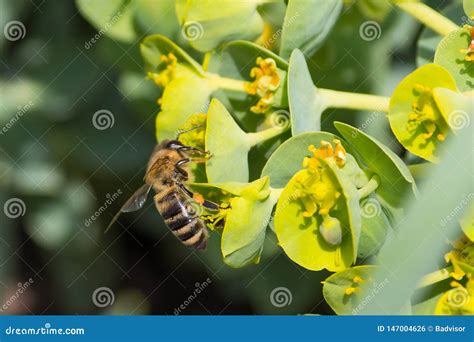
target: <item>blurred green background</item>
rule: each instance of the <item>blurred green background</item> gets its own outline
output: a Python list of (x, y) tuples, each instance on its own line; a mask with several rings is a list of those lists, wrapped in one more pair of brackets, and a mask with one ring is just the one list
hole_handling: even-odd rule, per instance
[[(278, 247), (274, 234), (268, 234), (262, 260), (259, 265), (234, 270), (223, 264), (219, 248), (219, 236), (212, 235), (207, 251), (198, 252), (185, 248), (169, 233), (151, 200), (141, 212), (124, 215), (108, 234), (103, 233), (105, 227), (124, 201), (140, 186), (148, 157), (155, 144), (154, 121), (158, 108), (159, 89), (146, 79), (139, 53), (139, 43), (147, 34), (162, 33), (184, 45), (176, 19), (173, 1), (136, 0), (138, 10), (128, 22), (129, 26), (103, 33), (98, 32), (83, 16), (92, 13), (85, 8), (78, 9), (79, 1), (23, 0), (12, 1), (0, 0), (0, 26), (5, 31), (0, 37), (0, 205), (4, 210), (9, 200), (15, 199), (20, 211), (14, 215), (0, 212), (0, 308), (2, 314), (172, 314), (183, 304), (180, 314), (332, 314), (322, 298), (320, 281), (327, 277), (328, 272), (310, 272), (291, 262)], [(414, 20), (394, 10), (381, 23), (382, 33), (376, 41), (366, 42), (354, 33), (367, 18), (356, 5), (345, 7), (336, 26), (325, 44), (309, 62), (315, 85), (328, 88), (389, 95), (399, 80), (415, 67), (416, 40), (421, 28)], [(354, 112), (329, 109), (323, 119), (323, 128), (333, 131), (332, 121), (339, 118), (359, 125), (370, 119), (370, 133), (397, 151), (398, 146), (390, 133), (385, 117), (378, 113), (360, 113), (356, 122)], [(93, 114), (105, 111), (109, 115), (108, 129), (96, 129)], [(7, 39), (5, 29), (13, 21), (21, 22), (19, 39)], [(282, 287), (287, 289), (284, 306), (271, 302), (272, 291)], [(205, 282), (209, 285), (190, 301), (196, 288)], [(31, 278), (32, 284), (18, 296), (18, 290)], [(442, 0), (429, 2), (435, 7), (449, 3)], [(96, 296), (105, 289), (104, 304)], [(104, 6), (115, 1), (103, 0)], [(98, 219), (88, 221), (94, 214)]]

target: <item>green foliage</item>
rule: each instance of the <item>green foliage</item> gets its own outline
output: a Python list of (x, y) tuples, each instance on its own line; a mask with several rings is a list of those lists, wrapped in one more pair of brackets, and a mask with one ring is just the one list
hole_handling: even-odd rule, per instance
[(469, 27), (465, 27), (451, 33), (441, 41), (436, 50), (434, 62), (446, 68), (455, 80), (458, 88), (462, 91), (473, 90), (474, 88), (474, 67), (472, 61), (465, 60), (466, 52), (462, 52), (467, 50), (472, 40)]
[(342, 7), (343, 0), (327, 0), (322, 2), (314, 1), (307, 1), (289, 0), (287, 9), (283, 26), (280, 51), (280, 55), (284, 58), (288, 59), (294, 49), (301, 49), (306, 55), (311, 55), (320, 47), (332, 28), (336, 22)]

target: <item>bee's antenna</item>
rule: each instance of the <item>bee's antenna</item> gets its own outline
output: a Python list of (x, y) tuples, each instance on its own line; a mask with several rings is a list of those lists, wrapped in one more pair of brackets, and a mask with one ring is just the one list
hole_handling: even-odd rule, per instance
[(189, 129), (185, 130), (179, 130), (177, 135), (176, 140), (179, 140), (179, 137), (183, 134), (187, 133), (193, 130), (203, 127), (203, 125), (196, 125), (198, 126), (194, 126)]

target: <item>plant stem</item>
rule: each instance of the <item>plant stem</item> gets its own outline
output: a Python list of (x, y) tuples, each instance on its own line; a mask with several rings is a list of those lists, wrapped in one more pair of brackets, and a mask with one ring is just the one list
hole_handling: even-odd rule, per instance
[(216, 74), (211, 73), (207, 73), (207, 79), (217, 88), (219, 88), (234, 91), (242, 92), (246, 92), (245, 89), (245, 81), (234, 79), (222, 77)]
[(342, 108), (358, 110), (378, 111), (387, 112), (389, 111), (389, 106), (390, 98), (388, 97), (373, 95), (340, 91), (319, 88), (315, 88), (318, 95), (323, 97), (325, 108)]
[(444, 268), (426, 275), (418, 282), (417, 287), (418, 289), (424, 287), (432, 285), (436, 283), (447, 279), (450, 277), (450, 273), (453, 271), (453, 267), (451, 265), (450, 267)]
[(366, 197), (376, 190), (380, 184), (380, 180), (379, 176), (374, 174), (367, 184), (362, 187), (363, 188), (358, 189), (359, 196), (360, 200)]
[(455, 30), (459, 29), (459, 26), (435, 10), (425, 4), (421, 2), (395, 2), (396, 5), (404, 11), (412, 16), (429, 28), (434, 31), (443, 36), (447, 35)]
[(272, 127), (259, 132), (251, 133), (247, 133), (247, 140), (249, 144), (251, 147), (261, 143), (277, 136), (281, 134), (289, 129), (289, 127)]

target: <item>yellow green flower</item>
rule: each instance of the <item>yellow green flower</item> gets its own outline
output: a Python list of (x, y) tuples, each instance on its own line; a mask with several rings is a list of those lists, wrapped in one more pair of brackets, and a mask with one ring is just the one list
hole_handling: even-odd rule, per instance
[[(465, 54), (464, 60), (474, 62), (474, 26), (471, 26), (466, 24), (464, 27), (469, 29), (471, 37), (471, 41), (469, 46), (468, 49), (463, 49), (462, 48), (461, 53)], [(474, 17), (470, 19), (473, 19), (474, 21)]]
[(245, 89), (248, 94), (258, 96), (259, 98), (258, 102), (249, 109), (255, 113), (265, 113), (272, 105), (274, 101), (274, 96), (276, 91), (280, 86), (281, 82), (281, 78), (274, 60), (270, 58), (266, 58), (258, 57), (256, 61), (257, 67), (252, 68), (250, 72), (250, 77), (254, 79), (254, 82), (245, 82)]

